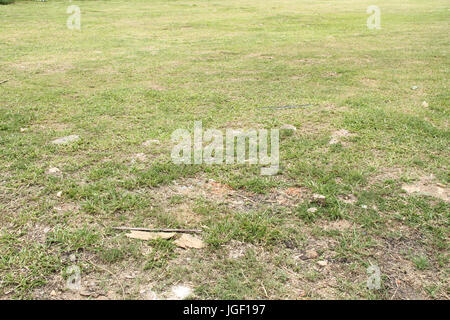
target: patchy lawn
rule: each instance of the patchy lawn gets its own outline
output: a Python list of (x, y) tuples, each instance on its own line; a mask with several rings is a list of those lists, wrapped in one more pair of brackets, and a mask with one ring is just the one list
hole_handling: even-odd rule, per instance
[[(449, 136), (449, 37), (449, 1), (403, 0), (375, 1), (381, 12), (381, 30), (368, 30), (366, 9), (373, 1), (248, 0), (210, 1), (202, 0), (52, 1), (44, 2), (20, 1), (0, 8), (0, 298), (63, 299), (130, 299), (177, 298), (187, 291), (194, 299), (449, 299)], [(171, 133), (178, 128), (192, 130), (195, 120), (203, 120), (203, 128), (278, 128), (290, 124), (298, 130), (280, 136), (280, 172), (274, 176), (260, 176), (260, 165), (174, 165), (171, 159)], [(145, 241), (127, 238), (124, 232), (112, 229), (119, 226), (202, 229), (199, 237), (208, 245), (203, 249), (179, 249), (174, 239)], [(66, 28), (68, 5), (78, 5), (81, 10), (81, 31)], [(68, 291), (66, 284), (72, 266), (80, 267), (82, 291)], [(369, 265), (381, 269), (381, 288), (368, 289)], [(312, 107), (285, 109), (263, 109), (259, 107), (307, 104)], [(76, 134), (79, 138), (65, 144), (53, 144), (52, 140)]]

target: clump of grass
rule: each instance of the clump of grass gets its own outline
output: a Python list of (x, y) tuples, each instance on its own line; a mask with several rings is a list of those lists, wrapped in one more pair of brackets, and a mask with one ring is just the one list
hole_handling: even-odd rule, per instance
[(0, 236), (0, 270), (2, 270), (2, 285), (0, 285), (0, 295), (4, 294), (10, 288), (14, 288), (13, 297), (18, 298), (27, 298), (33, 288), (41, 286), (47, 283), (48, 277), (58, 271), (61, 267), (61, 263), (58, 255), (53, 252), (45, 245), (37, 243), (26, 243), (22, 247), (18, 238), (13, 234), (5, 233)]
[(418, 256), (412, 257), (412, 259), (415, 265), (418, 270), (424, 270), (429, 268), (430, 264), (427, 257), (423, 255)]
[(175, 245), (171, 241), (163, 240), (154, 240), (149, 243), (153, 245), (153, 249), (147, 258), (147, 261), (144, 267), (144, 270), (158, 269), (167, 266), (168, 261), (176, 257), (175, 249)]
[(47, 244), (51, 245), (55, 244), (59, 245), (67, 250), (72, 251), (76, 251), (82, 249), (87, 249), (95, 247), (99, 240), (99, 235), (95, 232), (84, 227), (77, 230), (68, 230), (61, 228), (56, 229), (55, 231), (49, 233), (47, 237)]
[(15, 2), (15, 0), (0, 0), (0, 5), (6, 5), (11, 4)]
[(121, 260), (125, 257), (125, 253), (119, 249), (115, 248), (108, 248), (100, 252), (100, 256), (102, 260), (108, 263), (113, 263), (117, 262)]
[(272, 243), (278, 240), (283, 240), (283, 236), (277, 227), (281, 222), (282, 220), (273, 216), (267, 212), (250, 212), (246, 213), (238, 213), (232, 216), (227, 217), (220, 221), (214, 221), (210, 227), (207, 242), (215, 247), (228, 242), (233, 239), (236, 240), (251, 243)]

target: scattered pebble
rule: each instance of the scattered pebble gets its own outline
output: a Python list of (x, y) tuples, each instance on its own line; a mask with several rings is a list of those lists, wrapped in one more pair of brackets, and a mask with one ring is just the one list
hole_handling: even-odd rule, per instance
[(424, 102), (423, 100), (422, 105), (424, 108), (428, 108), (429, 106), (429, 105), (425, 100)]
[(345, 195), (341, 197), (341, 199), (344, 203), (348, 204), (352, 204), (356, 203), (358, 199), (357, 198), (357, 197), (352, 194), (348, 195)]
[(317, 205), (324, 206), (326, 203), (326, 197), (322, 195), (318, 194), (313, 194), (312, 197), (311, 202), (314, 203), (319, 204)]
[(283, 130), (291, 130), (295, 131), (297, 130), (295, 126), (288, 124), (283, 125), (280, 129)]
[(324, 267), (328, 265), (328, 262), (325, 260), (320, 260), (322, 261), (318, 261), (317, 264), (322, 267)]
[(361, 205), (361, 208), (366, 209), (369, 207), (366, 205)]
[(417, 90), (418, 88), (418, 86), (412, 86), (411, 89), (413, 90)]
[(340, 138), (350, 136), (350, 132), (344, 129), (340, 129), (340, 130), (333, 132), (331, 136), (331, 140), (329, 142), (330, 145), (336, 144), (341, 142), (340, 139)]
[(317, 212), (318, 209), (316, 207), (312, 207), (308, 209), (307, 210), (308, 213), (313, 213)]
[(308, 259), (314, 259), (318, 257), (318, 253), (315, 250), (311, 249), (306, 251), (305, 256)]
[(20, 128), (20, 132), (24, 132), (28, 130), (28, 128)]
[(61, 197), (62, 195), (62, 191), (58, 191), (60, 192), (57, 192), (56, 196), (57, 194), (57, 197)]
[(78, 135), (72, 135), (68, 136), (56, 139), (51, 142), (51, 143), (59, 145), (62, 144), (64, 144), (76, 141), (77, 140), (80, 138)]
[(160, 144), (160, 141), (155, 139), (151, 139), (149, 140), (148, 140), (142, 143), (143, 146), (149, 146), (153, 144)]
[(339, 142), (339, 140), (335, 138), (331, 138), (331, 140), (329, 142), (330, 145), (338, 144)]
[(56, 167), (52, 167), (48, 169), (47, 174), (50, 174), (55, 175), (61, 173), (60, 169)]

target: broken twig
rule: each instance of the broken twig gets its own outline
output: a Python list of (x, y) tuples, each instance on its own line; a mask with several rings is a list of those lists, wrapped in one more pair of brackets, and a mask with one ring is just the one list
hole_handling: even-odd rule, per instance
[(286, 106), (270, 107), (272, 106), (266, 107), (260, 107), (260, 109), (286, 109), (299, 108), (312, 107), (312, 105), (286, 105)]
[(0, 80), (0, 84), (1, 84), (5, 83), (9, 81), (9, 79), (4, 79), (6, 80)]
[(237, 196), (245, 200), (255, 203), (255, 201), (254, 200), (242, 195), (238, 194), (237, 195)]
[(156, 232), (167, 232), (186, 233), (201, 233), (202, 231), (203, 230), (187, 229), (155, 229), (143, 228), (123, 227), (113, 227), (113, 229), (118, 230), (128, 230), (137, 231)]

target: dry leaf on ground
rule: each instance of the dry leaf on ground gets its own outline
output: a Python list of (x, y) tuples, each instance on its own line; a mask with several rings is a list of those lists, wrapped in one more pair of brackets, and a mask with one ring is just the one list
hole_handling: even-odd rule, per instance
[(131, 232), (125, 235), (129, 238), (144, 240), (169, 239), (175, 237), (175, 233), (159, 232), (154, 233), (154, 232), (135, 231), (131, 231)]
[(205, 247), (205, 245), (203, 241), (191, 235), (187, 234), (183, 234), (180, 238), (174, 241), (175, 244), (180, 247), (185, 248), (195, 248), (200, 249)]

